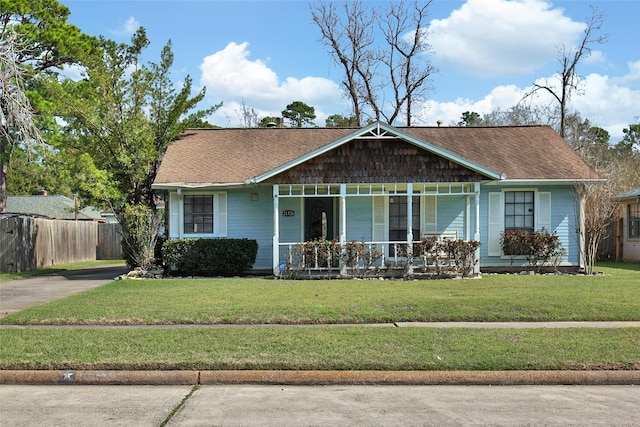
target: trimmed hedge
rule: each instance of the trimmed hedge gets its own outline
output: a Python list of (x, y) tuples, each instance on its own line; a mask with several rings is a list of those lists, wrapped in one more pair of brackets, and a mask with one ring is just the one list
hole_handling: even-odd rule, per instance
[(256, 240), (242, 239), (218, 238), (220, 239), (172, 239), (165, 242), (162, 247), (162, 253), (163, 263), (172, 270), (192, 274), (235, 275), (249, 270), (255, 262), (259, 245)]

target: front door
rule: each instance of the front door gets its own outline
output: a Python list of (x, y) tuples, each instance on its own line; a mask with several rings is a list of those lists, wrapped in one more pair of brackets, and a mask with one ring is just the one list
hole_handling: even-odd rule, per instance
[(309, 241), (323, 238), (329, 240), (334, 238), (334, 198), (305, 198), (305, 214), (304, 237), (305, 241)]

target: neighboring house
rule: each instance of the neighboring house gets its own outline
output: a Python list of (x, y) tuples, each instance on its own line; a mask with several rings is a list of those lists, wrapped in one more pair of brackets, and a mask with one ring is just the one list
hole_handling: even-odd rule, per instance
[(77, 219), (76, 216), (76, 204), (74, 200), (65, 196), (55, 195), (50, 196), (43, 192), (41, 195), (31, 196), (7, 196), (6, 209), (6, 214), (18, 214), (44, 217), (54, 219), (96, 221), (103, 222), (104, 219), (100, 212), (92, 207), (86, 207), (77, 211)]
[(480, 264), (482, 268), (509, 266), (512, 260), (501, 253), (500, 236), (504, 230), (526, 229), (556, 232), (567, 252), (562, 265), (580, 266), (581, 206), (574, 194), (575, 183), (597, 180), (598, 176), (551, 128), (544, 126), (502, 127), (393, 127), (379, 122), (362, 128), (271, 128), (190, 130), (169, 146), (153, 186), (156, 191), (166, 194), (169, 238), (205, 238), (228, 237), (257, 239), (260, 247), (254, 268), (276, 271), (293, 244), (318, 238), (375, 243), (385, 248), (385, 256), (393, 256), (393, 242), (417, 241), (426, 235), (480, 241)]
[(621, 257), (622, 261), (640, 262), (640, 188), (636, 188), (613, 198), (620, 203), (620, 216), (622, 219), (622, 226), (619, 234), (621, 247), (617, 250), (621, 252)]

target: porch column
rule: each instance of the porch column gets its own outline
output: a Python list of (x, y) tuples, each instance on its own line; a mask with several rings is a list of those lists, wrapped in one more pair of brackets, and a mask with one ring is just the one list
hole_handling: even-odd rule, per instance
[(347, 224), (346, 215), (347, 211), (346, 206), (346, 184), (340, 184), (340, 227), (339, 234), (340, 244), (342, 245), (346, 244)]
[(408, 183), (407, 186), (407, 234), (408, 252), (412, 251), (413, 233), (412, 226), (413, 228), (413, 206), (412, 202), (413, 192), (413, 183)]
[[(346, 206), (346, 184), (340, 184), (340, 216), (339, 243), (343, 248), (346, 243), (347, 229), (347, 224), (346, 215), (347, 211)], [(340, 271), (342, 275), (347, 275), (346, 266), (342, 260), (340, 262)]]
[(579, 203), (579, 235), (579, 265), (580, 269), (584, 270), (586, 266), (586, 242), (585, 235), (586, 237), (585, 220), (585, 216), (586, 208), (585, 197), (581, 196)]
[(406, 272), (409, 277), (413, 276), (413, 264), (412, 260), (413, 248), (413, 242), (414, 238), (413, 233), (413, 183), (407, 183), (407, 257), (408, 263)]
[(275, 184), (273, 186), (273, 207), (274, 223), (273, 228), (274, 232), (273, 237), (273, 247), (272, 251), (273, 255), (273, 271), (276, 276), (280, 276), (279, 262), (280, 264), (279, 255), (279, 200), (278, 196), (279, 192), (279, 185)]
[[(480, 182), (475, 182), (474, 187), (475, 212), (475, 216), (474, 239), (476, 241), (480, 241)], [(480, 271), (480, 247), (476, 251), (476, 256), (477, 262), (474, 268), (474, 273), (479, 275)]]

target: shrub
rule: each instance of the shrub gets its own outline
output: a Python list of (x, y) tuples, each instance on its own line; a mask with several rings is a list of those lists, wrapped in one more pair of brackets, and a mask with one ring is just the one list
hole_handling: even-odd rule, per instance
[(172, 239), (165, 242), (162, 248), (163, 263), (173, 270), (191, 274), (198, 273), (202, 274), (235, 275), (249, 270), (255, 262), (258, 249), (257, 240), (220, 238), (221, 239)]
[(158, 237), (158, 231), (162, 220), (162, 216), (148, 206), (140, 204), (141, 205), (126, 205), (123, 211), (118, 215), (118, 219), (122, 227), (122, 240), (123, 254), (126, 262), (129, 267), (142, 267), (144, 270), (149, 268), (155, 263), (155, 248)]
[(474, 267), (478, 261), (476, 257), (476, 250), (480, 247), (481, 243), (478, 241), (472, 240), (468, 241), (460, 240), (445, 240), (440, 243), (444, 248), (450, 259), (452, 259), (456, 267), (456, 271), (464, 277), (467, 277), (472, 275)]
[(528, 266), (541, 268), (546, 265), (550, 265), (557, 266), (566, 253), (556, 233), (551, 234), (543, 228), (542, 230), (538, 231), (516, 230), (518, 231), (506, 231), (501, 234), (501, 246), (504, 254), (510, 256), (512, 265), (516, 256), (524, 256), (527, 260)]

